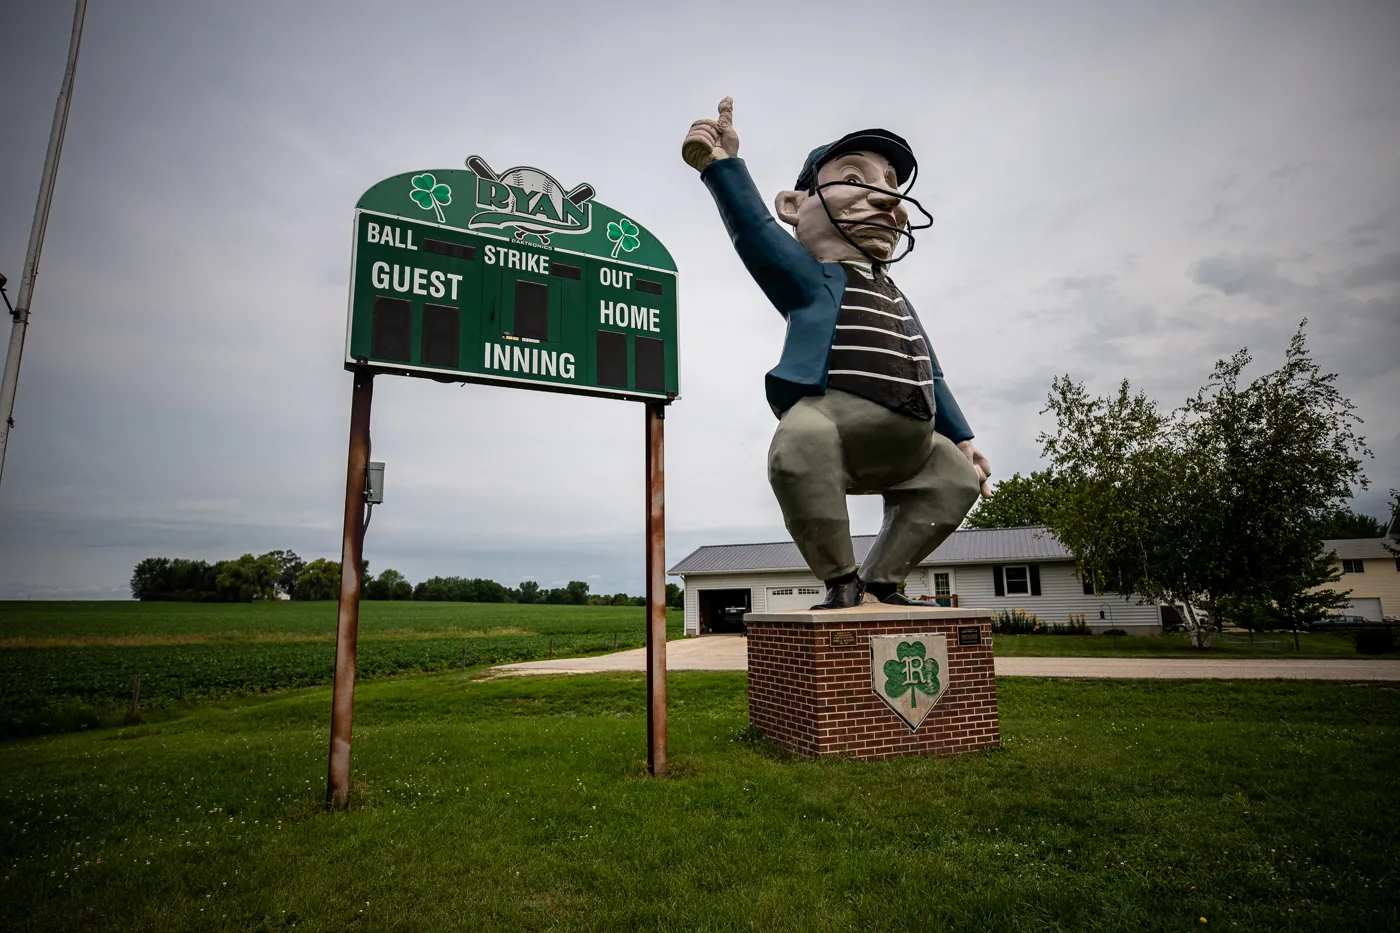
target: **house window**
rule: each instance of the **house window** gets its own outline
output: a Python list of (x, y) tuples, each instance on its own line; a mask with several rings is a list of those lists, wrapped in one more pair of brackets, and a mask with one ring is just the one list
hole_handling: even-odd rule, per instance
[(822, 595), (824, 591), (820, 588), (814, 587), (799, 587), (796, 592), (800, 595)]
[(945, 572), (941, 572), (932, 574), (934, 594), (937, 597), (945, 597), (951, 595), (950, 574)]
[(1029, 595), (1030, 591), (1029, 578), (1029, 570), (1026, 565), (1019, 566), (1006, 566), (1004, 570), (1005, 576), (1005, 586), (1007, 595)]
[(770, 591), (770, 595), (793, 595), (793, 588), (775, 588)]
[(1364, 561), (1360, 559), (1342, 559), (1342, 566), (1343, 573), (1364, 573)]
[(1087, 577), (1083, 580), (1082, 589), (1084, 595), (1096, 595), (1094, 582), (1092, 577)]

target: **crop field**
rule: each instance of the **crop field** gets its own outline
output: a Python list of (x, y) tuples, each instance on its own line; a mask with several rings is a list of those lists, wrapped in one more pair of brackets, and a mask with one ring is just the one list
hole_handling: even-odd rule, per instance
[(1394, 782), (1400, 767), (1400, 688), (1376, 684), (1004, 680), (999, 686), (1003, 747), (962, 757), (868, 763), (788, 758), (748, 730), (743, 673), (674, 673), (670, 689), (670, 778), (645, 777), (645, 701), (641, 674), (491, 678), (456, 672), (369, 681), (357, 690), (352, 809), (323, 813), (330, 692), (326, 686), (200, 706), (177, 720), (0, 743), (0, 928), (10, 931), (534, 930), (815, 931), (837, 930), (1158, 931), (1379, 931), (1400, 929), (1400, 817)]
[[(281, 602), (237, 604), (106, 602), (0, 602), (0, 738), (86, 729), (120, 723), (125, 717), (134, 677), (141, 676), (140, 716), (149, 720), (172, 716), (193, 704), (329, 683), (333, 667), (336, 606), (334, 602)], [(643, 645), (643, 609), (627, 607), (368, 601), (362, 604), (358, 662), (360, 680), (546, 658), (591, 655)], [(997, 635), (994, 648), (1000, 656), (1203, 656), (1182, 637)], [(1351, 638), (1340, 633), (1302, 635), (1300, 652), (1282, 636), (1260, 637), (1253, 646), (1220, 639), (1209, 657), (1357, 657)], [(668, 612), (669, 638), (681, 637), (681, 612)]]
[[(12, 736), (90, 728), (123, 720), (135, 676), (140, 675), (141, 716), (160, 718), (191, 703), (328, 683), (332, 677), (337, 606), (332, 602), (293, 602), (226, 604), (109, 602), (0, 602), (0, 734)], [(361, 679), (537, 659), (549, 656), (582, 656), (643, 645), (643, 608), (501, 604), (365, 602), (360, 613), (358, 672)], [(672, 637), (680, 635), (680, 612), (667, 616)]]

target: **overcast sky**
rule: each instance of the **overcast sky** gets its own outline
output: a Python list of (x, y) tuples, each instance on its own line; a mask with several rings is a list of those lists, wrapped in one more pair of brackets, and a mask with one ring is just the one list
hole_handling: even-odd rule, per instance
[[(732, 94), (743, 154), (765, 198), (790, 185), (808, 149), (858, 128), (881, 125), (909, 138), (922, 164), (917, 194), (938, 220), (894, 276), (919, 310), (955, 392), (998, 476), (1037, 468), (1042, 406), (1052, 375), (1065, 372), (1104, 392), (1126, 376), (1171, 408), (1202, 383), (1216, 358), (1246, 345), (1270, 368), (1305, 315), (1312, 347), (1365, 417), (1373, 486), (1356, 505), (1380, 516), (1387, 488), (1400, 485), (1400, 5), (1392, 3), (735, 3), (673, 4), (178, 2), (92, 0), (0, 493), (0, 597), (125, 597), (132, 564), (150, 554), (214, 559), (286, 546), (306, 557), (338, 557), (351, 378), (342, 367), (352, 208), (364, 188), (401, 171), (460, 167), (475, 152), (494, 165), (537, 164), (569, 187), (585, 181), (669, 245), (681, 272), (682, 397), (667, 416), (668, 564), (700, 545), (785, 538), (764, 463), (775, 421), (763, 397), (763, 373), (777, 361), (785, 328), (733, 254), (709, 195), (678, 154), (685, 127)], [(374, 400), (374, 458), (386, 461), (386, 504), (376, 509), (364, 551), (372, 568), (559, 584), (576, 577), (605, 592), (643, 590), (643, 407), (630, 403), (380, 377)], [(8, 1), (0, 9), (0, 265), (15, 296), (71, 24), (69, 3)], [(878, 530), (878, 499), (852, 500), (857, 532)]]

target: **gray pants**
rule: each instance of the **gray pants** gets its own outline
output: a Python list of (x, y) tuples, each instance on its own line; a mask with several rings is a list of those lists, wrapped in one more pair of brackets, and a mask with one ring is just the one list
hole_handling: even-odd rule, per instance
[(856, 570), (845, 496), (881, 493), (885, 502), (882, 528), (861, 568), (865, 583), (902, 583), (909, 572), (957, 528), (978, 497), (979, 480), (975, 469), (951, 440), (933, 431), (929, 423), (895, 413), (873, 402), (833, 389), (822, 396), (804, 398), (783, 415), (769, 450), (769, 478), (791, 535), (811, 570), (820, 580), (830, 580)]

